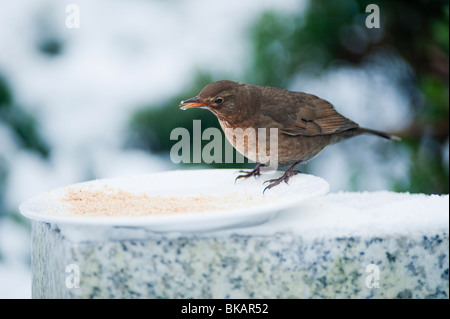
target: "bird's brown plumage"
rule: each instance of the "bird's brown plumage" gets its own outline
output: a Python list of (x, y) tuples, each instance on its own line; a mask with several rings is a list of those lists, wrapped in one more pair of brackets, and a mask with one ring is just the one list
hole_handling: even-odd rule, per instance
[(339, 114), (330, 103), (313, 95), (300, 92), (295, 92), (268, 87), (262, 87), (261, 90), (264, 102), (261, 106), (259, 111), (261, 115), (266, 116), (279, 123), (283, 124), (281, 131), (286, 134), (294, 136), (298, 135), (305, 136), (327, 135), (358, 127), (358, 125), (352, 121)]
[[(223, 80), (209, 84), (194, 98), (180, 103), (183, 109), (191, 107), (203, 107), (208, 109), (216, 115), (223, 129), (248, 128), (278, 128), (278, 165), (283, 166), (292, 165), (290, 172), (298, 164), (309, 160), (321, 151), (326, 146), (356, 135), (366, 133), (373, 134), (390, 139), (398, 139), (397, 137), (383, 132), (362, 128), (357, 124), (338, 113), (330, 103), (314, 95), (301, 92), (295, 92), (271, 87), (250, 85), (246, 83)], [(259, 160), (255, 156), (259, 151), (248, 153), (240, 147), (226, 134), (230, 141), (237, 150), (253, 160), (262, 164), (268, 164)], [(268, 151), (270, 142), (267, 136), (267, 149)]]

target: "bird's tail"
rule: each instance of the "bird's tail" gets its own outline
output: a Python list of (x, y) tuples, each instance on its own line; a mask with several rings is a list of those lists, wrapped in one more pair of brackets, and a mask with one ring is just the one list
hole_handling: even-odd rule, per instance
[(375, 135), (391, 140), (401, 141), (401, 138), (395, 135), (394, 135), (379, 131), (365, 128), (359, 128), (358, 130), (360, 134), (366, 133)]

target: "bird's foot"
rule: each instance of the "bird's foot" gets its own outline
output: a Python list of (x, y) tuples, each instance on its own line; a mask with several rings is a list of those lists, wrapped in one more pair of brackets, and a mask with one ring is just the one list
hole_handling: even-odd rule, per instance
[(239, 179), (242, 178), (247, 178), (252, 176), (256, 177), (261, 175), (260, 170), (261, 167), (265, 165), (263, 164), (258, 164), (252, 171), (248, 172), (248, 171), (241, 170), (238, 172), (242, 173), (246, 173), (244, 174), (242, 174), (236, 177), (235, 182)]
[(278, 185), (282, 182), (284, 181), (287, 185), (288, 184), (289, 178), (301, 172), (293, 170), (287, 170), (280, 178), (267, 180), (262, 184), (269, 183), (271, 183), (263, 190), (263, 194), (264, 194), (266, 190), (270, 189)]

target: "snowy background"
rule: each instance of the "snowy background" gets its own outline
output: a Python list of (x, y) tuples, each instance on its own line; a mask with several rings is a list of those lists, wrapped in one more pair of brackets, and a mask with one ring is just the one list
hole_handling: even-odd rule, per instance
[[(224, 69), (238, 74), (246, 58), (245, 29), (264, 9), (297, 10), (297, 1), (228, 1), (220, 3), (209, 1), (84, 1), (18, 0), (2, 3), (0, 7), (0, 69), (2, 76), (8, 79), (15, 101), (37, 117), (43, 137), (50, 144), (52, 151), (50, 159), (44, 159), (33, 152), (21, 148), (4, 126), (0, 126), (1, 156), (7, 162), (8, 172), (4, 197), (6, 210), (16, 211), (20, 201), (49, 189), (88, 179), (172, 169), (171, 163), (143, 151), (122, 149), (122, 137), (129, 120), (130, 108), (148, 100), (162, 100), (170, 94), (173, 87), (186, 85), (190, 80), (190, 73), (200, 65), (213, 71)], [(0, 222), (0, 298), (31, 298), (30, 249), (30, 237), (28, 229), (10, 219), (2, 218)], [(36, 49), (38, 41), (53, 36), (63, 40), (64, 53), (54, 59), (49, 58)], [(68, 29), (65, 25), (67, 4), (76, 3), (80, 9), (80, 29)], [(199, 50), (195, 48), (199, 42), (207, 42), (208, 46)]]
[[(30, 249), (30, 230), (28, 222), (23, 220), (17, 213), (20, 202), (49, 189), (90, 179), (166, 170), (177, 168), (166, 157), (136, 148), (124, 147), (131, 114), (140, 106), (150, 101), (154, 104), (164, 101), (184, 87), (188, 87), (196, 70), (207, 70), (218, 78), (222, 73), (233, 79), (241, 79), (251, 58), (248, 30), (260, 15), (267, 10), (284, 13), (304, 10), (307, 2), (290, 0), (214, 1), (199, 0), (189, 1), (105, 1), (14, 0), (0, 3), (0, 77), (8, 84), (13, 101), (36, 119), (38, 132), (51, 151), (47, 157), (23, 147), (6, 122), (0, 121), (0, 161), (6, 170), (3, 179), (0, 213), (0, 298), (31, 298)], [(314, 78), (298, 76), (286, 88), (316, 94), (331, 101), (341, 113), (364, 126), (390, 131), (399, 131), (412, 120), (405, 94), (397, 87), (391, 73), (386, 74), (383, 68), (357, 68), (348, 66), (337, 68)], [(408, 180), (408, 158), (392, 148), (387, 152), (395, 152), (397, 156), (385, 157), (381, 166), (376, 151), (386, 143), (375, 138), (363, 137), (359, 145), (348, 143), (325, 150), (310, 166), (310, 172), (329, 180), (333, 191), (350, 189), (348, 164), (348, 152), (360, 153), (356, 165), (363, 163), (361, 190), (377, 190), (390, 189), (389, 177), (395, 176), (397, 180)], [(80, 29), (68, 29), (64, 23), (67, 17), (66, 6), (73, 3), (80, 7)], [(400, 61), (396, 66), (408, 73), (408, 66)], [(58, 54), (49, 55), (48, 50), (56, 50)], [(54, 38), (60, 43), (52, 49)], [(448, 164), (448, 156), (442, 159)]]

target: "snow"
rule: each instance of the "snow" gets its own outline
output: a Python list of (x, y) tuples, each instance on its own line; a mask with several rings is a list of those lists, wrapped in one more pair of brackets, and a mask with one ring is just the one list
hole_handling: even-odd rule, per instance
[(320, 236), (407, 236), (415, 234), (449, 234), (449, 216), (448, 212), (449, 202), (449, 195), (432, 195), (401, 193), (397, 193), (385, 191), (375, 192), (342, 192), (332, 193), (320, 198), (314, 198), (305, 203), (299, 208), (292, 209), (278, 219), (274, 221), (274, 225), (266, 225), (279, 230), (281, 224), (289, 225), (287, 228), (301, 235)]

